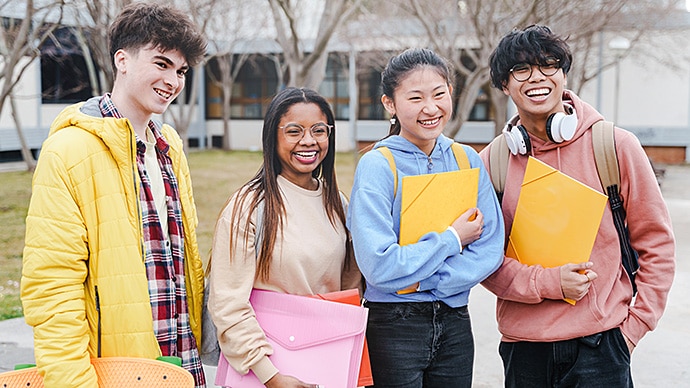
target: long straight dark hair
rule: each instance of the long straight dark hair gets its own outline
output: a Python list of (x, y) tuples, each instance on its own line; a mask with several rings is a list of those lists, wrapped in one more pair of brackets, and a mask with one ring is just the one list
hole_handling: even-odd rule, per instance
[[(261, 228), (261, 246), (254, 249), (259, 249), (256, 279), (268, 280), (272, 257), (279, 229), (282, 235), (283, 218), (285, 214), (285, 206), (276, 180), (282, 169), (277, 152), (277, 138), (280, 134), (279, 125), (282, 118), (292, 106), (299, 103), (316, 104), (327, 118), (327, 124), (332, 125), (327, 154), (319, 166), (312, 172), (312, 176), (320, 181), (323, 186), (324, 207), (331, 223), (335, 226), (338, 221), (345, 227), (345, 214), (335, 174), (335, 119), (329, 104), (321, 95), (311, 89), (290, 87), (279, 92), (270, 103), (264, 120), (262, 135), (263, 153), (263, 163), (256, 175), (235, 194), (237, 198), (231, 215), (230, 250), (233, 250), (240, 233), (240, 219), (245, 218), (243, 241), (247, 242), (250, 229), (250, 221), (260, 202), (263, 202), (263, 210), (262, 225), (256, 225), (257, 231)], [(354, 258), (349, 232), (346, 227), (347, 239), (345, 265), (349, 265)], [(245, 205), (245, 201), (249, 201), (248, 214), (242, 214)]]

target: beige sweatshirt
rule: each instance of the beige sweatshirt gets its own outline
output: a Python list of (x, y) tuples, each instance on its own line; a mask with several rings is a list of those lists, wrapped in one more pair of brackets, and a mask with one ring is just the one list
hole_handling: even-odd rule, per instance
[(272, 290), (285, 293), (304, 295), (330, 292), (356, 287), (360, 278), (358, 272), (345, 274), (343, 270), (346, 251), (346, 233), (344, 225), (338, 222), (335, 228), (331, 223), (324, 208), (321, 185), (316, 191), (309, 191), (293, 184), (283, 177), (278, 175), (278, 182), (286, 208), (282, 238), (279, 230), (268, 281), (254, 280), (257, 268), (254, 243), (256, 212), (252, 215), (248, 241), (244, 242), (245, 218), (239, 221), (239, 237), (231, 253), (229, 245), (229, 237), (232, 211), (237, 197), (237, 192), (223, 211), (216, 225), (212, 255), (210, 278), (209, 310), (218, 330), (221, 349), (232, 367), (243, 375), (251, 369), (263, 383), (279, 372), (268, 358), (272, 351), (248, 301), (253, 288)]

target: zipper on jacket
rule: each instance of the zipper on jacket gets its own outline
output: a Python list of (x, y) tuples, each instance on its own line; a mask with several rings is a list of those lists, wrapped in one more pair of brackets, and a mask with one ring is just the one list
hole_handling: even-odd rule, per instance
[(143, 219), (140, 200), (139, 199), (139, 184), (138, 186), (137, 181), (139, 170), (138, 172), (136, 141), (136, 135), (134, 134), (134, 130), (129, 121), (127, 121), (129, 129), (132, 132), (129, 137), (130, 141), (130, 145), (129, 150), (131, 154), (130, 161), (132, 164), (132, 178), (134, 189), (134, 196), (135, 196), (137, 220), (139, 227), (139, 239), (142, 262), (145, 262), (145, 243), (143, 240), (143, 234), (142, 230), (143, 226)]
[(427, 173), (431, 173), (431, 172), (433, 168), (433, 161), (431, 155), (427, 156)]
[(102, 335), (101, 324), (101, 320), (100, 299), (98, 290), (98, 286), (96, 284), (95, 289), (95, 302), (97, 314), (97, 358), (101, 358), (102, 341), (101, 339)]

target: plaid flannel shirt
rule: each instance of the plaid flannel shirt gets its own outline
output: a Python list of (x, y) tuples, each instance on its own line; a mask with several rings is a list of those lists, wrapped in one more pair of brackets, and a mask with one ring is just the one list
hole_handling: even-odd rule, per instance
[[(152, 193), (149, 179), (145, 166), (145, 156), (146, 146), (142, 140), (137, 137), (137, 164), (140, 180), (139, 188), (145, 252), (145, 264), (153, 315), (153, 328), (163, 356), (179, 356), (182, 360), (182, 367), (193, 373), (197, 387), (205, 387), (206, 382), (194, 336), (191, 329), (187, 304), (184, 265), (184, 235), (178, 185), (172, 167), (172, 162), (168, 155), (169, 146), (155, 122), (149, 121), (148, 126), (154, 136), (157, 157), (163, 179), (166, 195), (168, 226), (168, 233), (163, 232)], [(101, 111), (104, 117), (122, 118), (112, 101), (108, 93), (101, 98), (100, 105)]]

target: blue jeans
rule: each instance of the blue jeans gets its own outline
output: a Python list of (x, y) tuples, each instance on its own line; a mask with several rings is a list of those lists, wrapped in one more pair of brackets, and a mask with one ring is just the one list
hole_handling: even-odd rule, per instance
[(469, 313), (466, 307), (452, 308), (441, 302), (384, 303), (366, 302), (365, 306), (369, 308), (369, 317), (366, 336), (368, 343), (373, 380), (376, 388), (390, 387), (403, 388), (434, 388), (471, 387), (474, 355), (474, 344)]
[(548, 387), (560, 388), (571, 387), (614, 388), (633, 387), (630, 365), (630, 354), (620, 329), (616, 328), (607, 331), (576, 339), (553, 342), (500, 342), (499, 351), (504, 363), (505, 387), (510, 388), (527, 387), (531, 388)]

